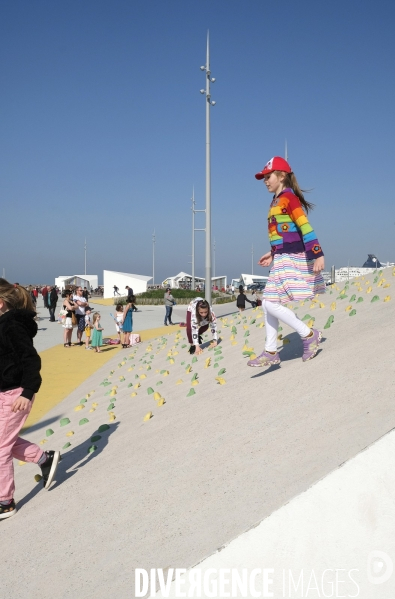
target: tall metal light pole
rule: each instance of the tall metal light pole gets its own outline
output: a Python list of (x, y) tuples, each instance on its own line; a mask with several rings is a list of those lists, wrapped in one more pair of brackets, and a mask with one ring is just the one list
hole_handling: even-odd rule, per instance
[(84, 250), (85, 256), (85, 268), (84, 273), (86, 276), (87, 272), (87, 250), (86, 237), (85, 240)]
[(214, 82), (216, 79), (211, 77), (209, 54), (209, 31), (207, 34), (207, 46), (206, 65), (199, 68), (203, 71), (206, 71), (206, 89), (199, 90), (201, 93), (206, 95), (206, 249), (205, 272), (205, 298), (211, 305), (211, 173), (210, 169), (211, 165), (210, 146), (210, 107), (215, 105), (215, 102), (211, 100), (210, 87), (210, 82)]
[(252, 246), (251, 252), (252, 260), (252, 269), (251, 273), (253, 276), (254, 260), (254, 254), (253, 243)]
[(152, 276), (153, 282), (153, 286), (155, 283), (155, 244), (156, 242), (155, 229), (152, 236), (153, 250), (153, 278)]
[(213, 250), (213, 271), (212, 275), (214, 279), (215, 276), (215, 272), (216, 258), (216, 242), (214, 237)]
[(195, 291), (195, 231), (204, 231), (207, 229), (195, 228), (195, 213), (200, 212), (206, 212), (206, 210), (195, 210), (195, 206), (194, 187), (193, 189), (193, 194), (191, 199), (192, 201), (192, 280), (191, 289)]
[(288, 163), (288, 153), (287, 140), (285, 140), (285, 159)]

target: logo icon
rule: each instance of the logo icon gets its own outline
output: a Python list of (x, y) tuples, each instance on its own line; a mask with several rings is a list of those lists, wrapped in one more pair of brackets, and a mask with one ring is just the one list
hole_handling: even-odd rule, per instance
[(371, 552), (368, 556), (367, 573), (368, 581), (371, 583), (376, 585), (385, 583), (390, 579), (393, 573), (394, 566), (392, 560), (386, 552), (376, 550)]

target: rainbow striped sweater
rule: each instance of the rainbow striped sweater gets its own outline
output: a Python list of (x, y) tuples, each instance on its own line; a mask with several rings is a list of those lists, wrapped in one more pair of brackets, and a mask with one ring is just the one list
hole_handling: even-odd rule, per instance
[(308, 219), (299, 199), (294, 193), (292, 189), (287, 188), (274, 198), (270, 206), (268, 217), (268, 228), (272, 254), (293, 253), (306, 253), (307, 260), (314, 259), (324, 255), (315, 233)]

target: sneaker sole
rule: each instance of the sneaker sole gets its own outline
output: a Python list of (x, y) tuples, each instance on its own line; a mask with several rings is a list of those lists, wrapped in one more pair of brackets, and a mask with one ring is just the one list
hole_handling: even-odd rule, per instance
[(309, 358), (303, 359), (303, 363), (304, 362), (308, 361), (314, 358), (317, 354), (319, 349), (318, 344), (321, 342), (322, 338), (322, 334), (320, 331), (319, 334), (317, 341), (317, 346), (316, 350)]
[(61, 452), (57, 451), (54, 454), (53, 461), (47, 481), (44, 487), (44, 489), (48, 489), (52, 482), (58, 466), (60, 459), (60, 453)]
[(6, 519), (12, 517), (17, 511), (16, 506), (12, 511), (8, 512), (6, 512), (0, 515), (0, 520), (2, 519)]
[(281, 360), (275, 360), (273, 361), (272, 361), (260, 364), (247, 363), (247, 366), (254, 367), (262, 367), (266, 366), (277, 365), (281, 363)]

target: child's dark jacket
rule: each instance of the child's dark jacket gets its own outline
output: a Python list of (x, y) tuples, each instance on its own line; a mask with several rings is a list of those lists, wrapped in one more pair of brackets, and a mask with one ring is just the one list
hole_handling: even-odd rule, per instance
[(24, 309), (17, 309), (8, 311), (0, 317), (0, 392), (22, 387), (23, 389), (21, 396), (31, 400), (34, 394), (38, 392), (42, 380), (40, 374), (41, 360), (33, 344), (33, 339), (37, 332), (37, 325), (34, 319), (35, 313)]

